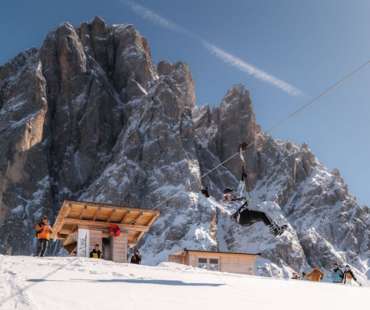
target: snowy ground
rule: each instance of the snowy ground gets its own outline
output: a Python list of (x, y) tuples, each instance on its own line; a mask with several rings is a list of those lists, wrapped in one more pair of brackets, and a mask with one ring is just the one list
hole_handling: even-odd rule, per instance
[(25, 309), (101, 309), (159, 309), (163, 310), (170, 309), (269, 309), (300, 310), (311, 309), (367, 309), (370, 301), (370, 287), (359, 288), (325, 283), (315, 283), (293, 280), (280, 280), (206, 271), (175, 264), (166, 263), (157, 267), (139, 266), (79, 258), (44, 258), (0, 256), (0, 310)]

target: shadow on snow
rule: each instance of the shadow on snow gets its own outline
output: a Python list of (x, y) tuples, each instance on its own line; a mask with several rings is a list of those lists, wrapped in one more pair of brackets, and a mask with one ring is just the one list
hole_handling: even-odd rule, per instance
[(42, 278), (38, 279), (36, 278), (34, 279), (29, 279), (26, 281), (35, 283), (46, 282), (65, 282), (74, 281), (81, 282), (104, 283), (118, 283), (141, 284), (161, 285), (174, 286), (204, 286), (217, 287), (225, 284), (220, 283), (205, 283), (189, 282), (185, 282), (178, 280), (167, 280), (145, 279), (81, 279), (59, 280), (55, 280)]

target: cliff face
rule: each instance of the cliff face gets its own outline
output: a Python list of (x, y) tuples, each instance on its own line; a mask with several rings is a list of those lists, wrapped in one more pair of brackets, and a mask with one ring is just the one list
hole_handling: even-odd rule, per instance
[[(130, 25), (107, 25), (98, 17), (90, 23), (83, 23), (78, 29), (67, 23), (62, 25), (48, 35), (40, 49), (33, 49), (20, 54), (0, 69), (0, 252), (12, 254), (31, 254), (32, 225), (43, 214), (55, 216), (63, 199), (68, 198), (119, 203), (127, 202), (134, 207), (158, 208), (162, 215), (141, 245), (146, 263), (156, 263), (167, 258), (168, 254), (185, 247), (190, 248), (261, 252), (266, 259), (260, 266), (263, 273), (282, 275), (292, 269), (299, 270), (310, 265), (319, 265), (329, 269), (334, 261), (351, 263), (363, 273), (368, 273), (370, 262), (370, 215), (369, 208), (359, 206), (337, 171), (329, 171), (316, 159), (307, 146), (274, 140), (265, 134), (257, 124), (248, 91), (241, 85), (231, 87), (218, 107), (196, 106), (194, 85), (188, 66), (182, 63), (172, 64), (164, 61), (154, 66), (147, 41)], [(252, 208), (266, 210), (277, 222), (289, 224), (288, 232), (275, 239), (260, 222), (248, 227), (239, 226), (229, 218), (238, 205), (222, 205), (220, 198), (225, 187), (238, 188), (241, 171), (241, 162), (238, 155), (213, 172), (209, 171), (234, 154), (242, 142), (252, 143), (246, 154), (248, 181)], [(199, 193), (202, 186), (208, 186), (212, 198), (207, 199)]]

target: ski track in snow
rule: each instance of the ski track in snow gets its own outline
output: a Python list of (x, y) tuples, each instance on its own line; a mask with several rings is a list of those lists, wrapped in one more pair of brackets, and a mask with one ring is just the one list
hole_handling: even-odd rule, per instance
[(11, 309), (38, 310), (39, 308), (32, 302), (32, 298), (26, 290), (27, 286), (22, 279), (18, 276), (16, 272), (12, 271), (13, 264), (7, 262), (4, 257), (1, 257), (0, 268), (0, 309)]
[(155, 267), (113, 263), (108, 261), (77, 258), (44, 257), (46, 258), (0, 256), (0, 310), (23, 309), (51, 309), (55, 310), (66, 309), (159, 309), (163, 310), (172, 309), (224, 309), (228, 307), (267, 309), (310, 309), (314, 306), (316, 310), (332, 308), (338, 309), (365, 309), (370, 295), (370, 287), (361, 288), (327, 283), (315, 283), (304, 281), (275, 279), (207, 271), (187, 266), (170, 263), (164, 263)]

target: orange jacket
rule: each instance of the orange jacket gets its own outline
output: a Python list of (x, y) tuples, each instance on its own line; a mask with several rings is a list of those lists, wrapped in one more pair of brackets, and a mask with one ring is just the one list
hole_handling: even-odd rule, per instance
[(319, 282), (321, 281), (324, 275), (324, 273), (319, 270), (321, 269), (315, 268), (310, 272), (310, 273), (305, 276), (306, 279), (310, 281), (314, 281)]
[(49, 240), (52, 232), (50, 225), (44, 225), (46, 224), (41, 225), (40, 224), (36, 225), (37, 234), (37, 238), (40, 239), (44, 239)]

